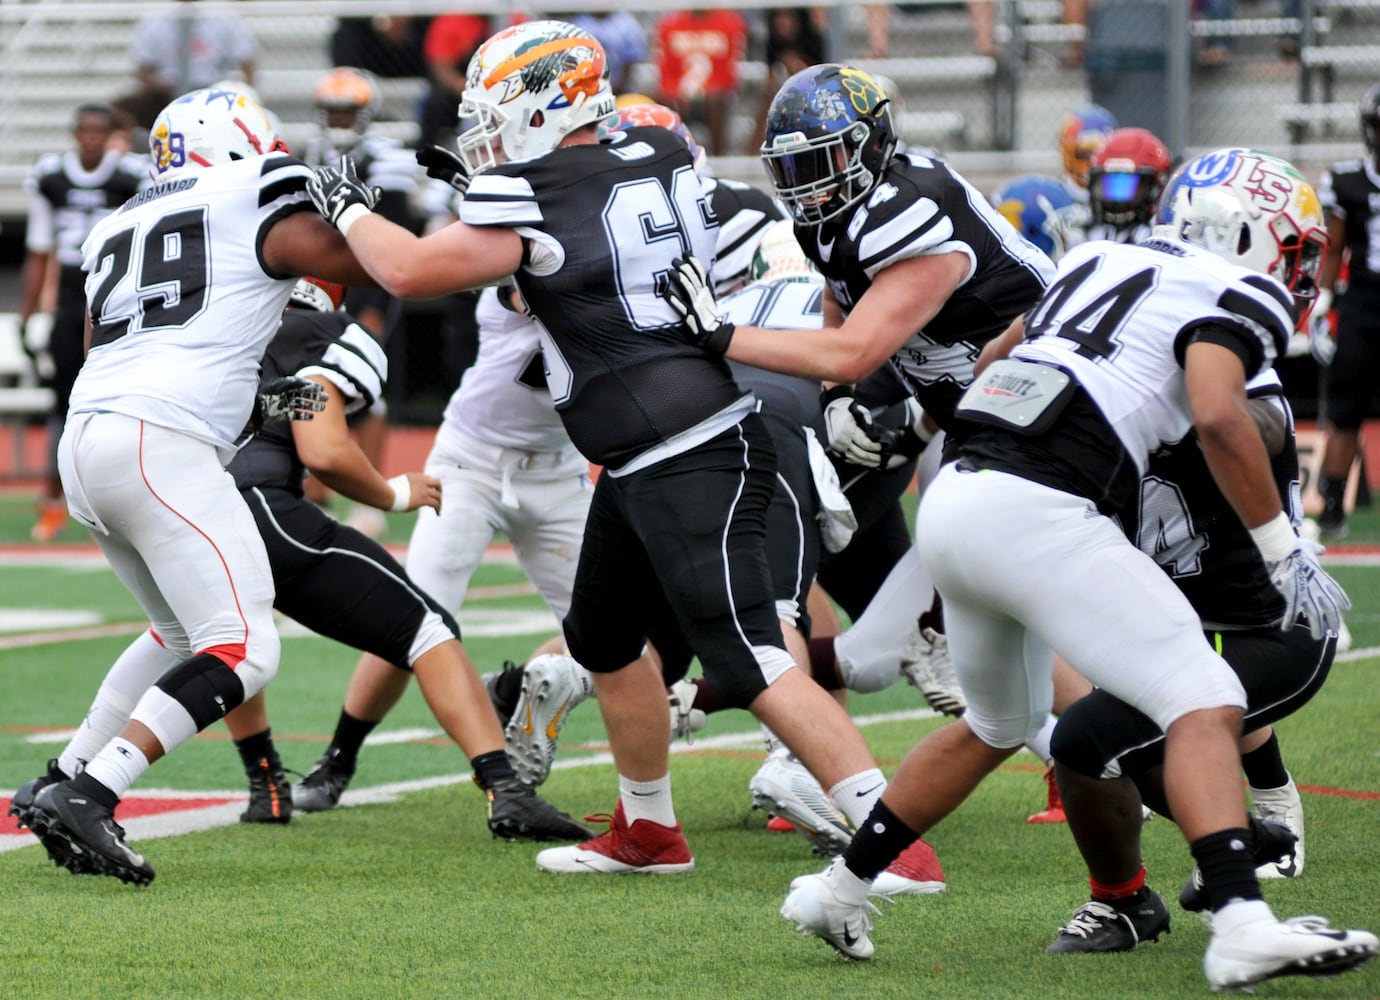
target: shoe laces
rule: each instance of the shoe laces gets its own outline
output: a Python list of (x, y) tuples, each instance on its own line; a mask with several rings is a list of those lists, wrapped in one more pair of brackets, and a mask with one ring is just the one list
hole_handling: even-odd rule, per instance
[(1060, 928), (1060, 933), (1087, 939), (1094, 933), (1102, 929), (1109, 923), (1124, 919), (1124, 915), (1108, 904), (1097, 900), (1090, 900), (1076, 910), (1067, 924)]

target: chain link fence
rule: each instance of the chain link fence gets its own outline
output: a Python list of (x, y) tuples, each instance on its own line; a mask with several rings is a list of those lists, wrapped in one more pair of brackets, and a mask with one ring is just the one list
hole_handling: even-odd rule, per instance
[[(1120, 122), (1154, 130), (1179, 158), (1223, 145), (1248, 145), (1286, 155), (1313, 177), (1333, 161), (1360, 154), (1357, 99), (1380, 75), (1380, 0), (983, 0), (889, 4), (827, 3), (797, 10), (749, 0), (710, 7), (715, 17), (742, 18), (743, 48), (694, 53), (674, 78), (717, 173), (765, 187), (766, 178), (755, 152), (764, 105), (789, 68), (827, 59), (853, 62), (880, 76), (894, 99), (903, 140), (936, 148), (985, 191), (1023, 173), (1061, 173), (1057, 137), (1064, 114), (1091, 101), (1105, 106)], [(133, 3), (110, 0), (0, 0), (0, 268), (0, 313), (12, 310), (26, 208), (21, 182), (38, 156), (71, 148), (72, 112), (81, 102), (108, 102), (147, 118), (148, 90), (140, 81), (137, 57), (156, 17), (178, 26), (192, 18), (211, 23), (211, 41), (226, 43), (236, 22), (252, 42), (251, 54), (218, 67), (214, 78), (245, 78), (280, 122), (291, 147), (301, 149), (321, 130), (312, 94), (332, 66), (359, 65), (375, 76), (382, 97), (370, 130), (405, 146), (450, 139), (465, 63), (478, 42), (516, 17), (573, 15), (570, 10), (500, 2), (217, 0)], [(383, 322), (393, 366), (391, 406), (397, 422), (431, 422), (473, 355), (473, 329), (461, 300), (390, 306)], [(620, 20), (643, 38), (645, 51), (619, 57), (624, 89), (662, 99), (665, 46), (657, 43), (671, 6), (659, 0), (595, 0), (580, 11), (612, 12), (603, 29)], [(693, 59), (731, 59), (736, 78), (721, 100), (696, 90)], [(204, 40), (185, 53), (175, 71), (192, 72), (207, 54)], [(420, 194), (412, 199), (413, 224), (422, 228), (434, 210)], [(143, 140), (137, 122), (129, 133), (136, 149)]]

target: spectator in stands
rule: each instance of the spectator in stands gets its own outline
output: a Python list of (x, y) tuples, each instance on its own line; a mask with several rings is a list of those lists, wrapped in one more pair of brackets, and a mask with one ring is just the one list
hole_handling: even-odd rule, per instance
[(658, 21), (656, 29), (656, 61), (660, 74), (660, 102), (676, 111), (687, 124), (702, 124), (707, 130), (706, 148), (711, 156), (727, 153), (729, 116), (739, 83), (738, 65), (745, 57), (748, 31), (746, 21), (738, 12), (725, 9), (693, 9), (668, 13)]
[[(1223, 66), (1230, 62), (1232, 54), (1232, 44), (1230, 36), (1213, 35), (1205, 38), (1204, 45), (1198, 54), (1197, 61), (1201, 68), (1215, 68)], [(1235, 17), (1235, 0), (1194, 0), (1193, 13), (1195, 17), (1208, 21), (1225, 21)]]
[(199, 13), (194, 6), (196, 0), (180, 0), (184, 7), (175, 13), (151, 13), (138, 20), (129, 53), (135, 67), (140, 89), (117, 99), (116, 105), (129, 114), (141, 129), (148, 129), (165, 105), (178, 95), (209, 86), (225, 78), (236, 78), (252, 85), (258, 48), (255, 38), (241, 19), (232, 12)]
[(470, 59), (478, 47), (491, 33), (488, 17), (471, 14), (448, 14), (435, 17), (426, 33), (423, 51), (431, 86), (421, 118), (420, 147), (449, 144), (455, 137), (458, 105), (466, 84), (466, 73)]
[(431, 19), (406, 16), (375, 15), (369, 18), (360, 17), (340, 18), (331, 40), (330, 54), (333, 65), (356, 67), (383, 78), (427, 77), (427, 68), (423, 53), (423, 42)]
[(648, 53), (646, 34), (642, 26), (632, 14), (624, 11), (602, 11), (591, 13), (574, 13), (569, 16), (553, 15), (576, 25), (589, 33), (603, 46), (610, 73), (610, 83), (615, 94), (621, 94), (628, 88), (630, 72), (635, 65), (646, 60)]
[(57, 267), (56, 309), (47, 344), (35, 356), (39, 376), (55, 391), (54, 407), (48, 419), (49, 457), (39, 515), (31, 533), (34, 541), (53, 541), (61, 532), (68, 517), (56, 460), (57, 445), (65, 422), (71, 389), (84, 360), (86, 303), (81, 246), (93, 226), (139, 190), (148, 175), (147, 163), (109, 147), (117, 126), (113, 110), (103, 104), (85, 104), (75, 109), (72, 132), (76, 148), (64, 153), (52, 153), (41, 157), (24, 183), (30, 202), (19, 316), (22, 339), (24, 329), (40, 306), (43, 290), (55, 260)]
[[(765, 129), (765, 120), (770, 103), (777, 90), (786, 79), (803, 69), (826, 61), (824, 36), (828, 26), (828, 11), (824, 8), (782, 7), (768, 9), (765, 55), (767, 77), (762, 89), (761, 104), (754, 131), (745, 149), (745, 155), (758, 156)], [(882, 51), (885, 52), (885, 36), (882, 36)], [(869, 7), (869, 26), (872, 11)], [(880, 5), (878, 9), (890, 9)]]

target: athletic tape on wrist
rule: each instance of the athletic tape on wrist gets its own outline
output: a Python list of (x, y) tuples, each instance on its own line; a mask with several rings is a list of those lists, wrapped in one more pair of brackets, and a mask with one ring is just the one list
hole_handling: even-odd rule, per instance
[(1287, 514), (1282, 511), (1272, 519), (1264, 524), (1250, 530), (1250, 534), (1266, 563), (1276, 563), (1288, 556), (1297, 546), (1298, 538)]
[(349, 206), (342, 211), (336, 223), (336, 227), (343, 236), (348, 236), (348, 231), (360, 218), (372, 214), (371, 210), (364, 205), (356, 203)]
[(410, 480), (406, 474), (401, 474), (388, 480), (388, 484), (393, 490), (394, 498), (390, 510), (394, 512), (402, 512), (408, 510), (411, 500)]

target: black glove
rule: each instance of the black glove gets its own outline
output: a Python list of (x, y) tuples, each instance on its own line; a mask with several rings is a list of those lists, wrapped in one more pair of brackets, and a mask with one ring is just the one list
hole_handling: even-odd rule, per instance
[(307, 182), (306, 189), (317, 211), (343, 234), (361, 213), (353, 210), (356, 205), (366, 213), (372, 211), (382, 192), (362, 182), (357, 176), (353, 162), (348, 156), (342, 156), (339, 167), (319, 167)]
[(683, 324), (693, 342), (707, 352), (722, 355), (727, 351), (736, 326), (721, 317), (703, 265), (694, 257), (675, 258), (668, 280), (659, 293), (683, 319)]
[(268, 423), (284, 420), (312, 420), (315, 413), (324, 411), (327, 401), (326, 389), (317, 382), (298, 376), (285, 376), (261, 383), (250, 422), (256, 431)]
[(441, 146), (431, 145), (417, 150), (415, 156), (417, 163), (424, 168), (428, 177), (443, 181), (462, 195), (466, 193), (471, 179), (470, 174), (463, 160), (455, 153)]

